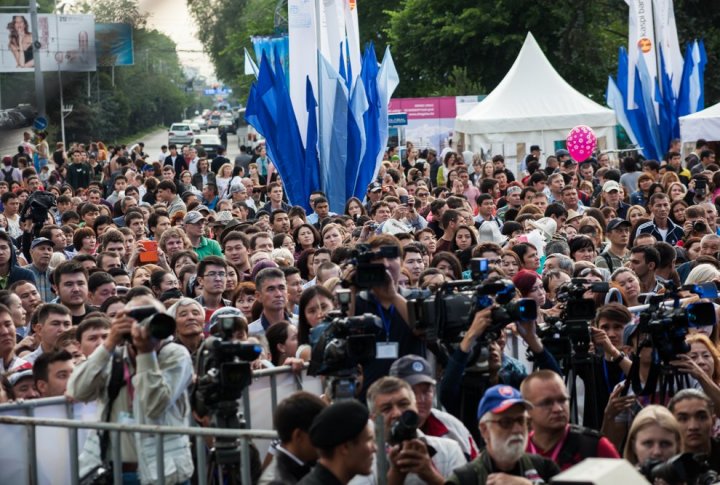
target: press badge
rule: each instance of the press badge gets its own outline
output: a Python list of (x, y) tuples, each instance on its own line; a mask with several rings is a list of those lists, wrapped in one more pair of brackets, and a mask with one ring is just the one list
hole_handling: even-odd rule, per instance
[(399, 348), (397, 342), (377, 342), (376, 345), (376, 359), (397, 359), (399, 354)]
[(118, 413), (118, 422), (121, 424), (126, 424), (131, 425), (136, 424), (136, 423), (133, 417), (132, 413), (122, 411)]

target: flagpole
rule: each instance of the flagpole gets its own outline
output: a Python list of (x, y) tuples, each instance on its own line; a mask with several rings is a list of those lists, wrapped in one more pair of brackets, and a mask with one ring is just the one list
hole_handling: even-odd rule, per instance
[[(320, 2), (323, 0), (315, 0), (315, 4), (316, 20), (315, 24), (316, 30), (316, 47), (317, 69), (317, 129), (318, 133), (317, 144), (318, 158), (322, 167), (322, 154), (321, 145), (323, 145), (323, 127), (324, 123), (323, 116), (323, 110), (319, 108), (323, 99), (323, 93), (321, 73), (321, 65), (322, 61), (321, 56), (321, 44), (322, 40), (321, 31), (321, 11)], [(320, 179), (321, 190), (327, 193), (327, 188), (324, 183), (324, 178), (321, 172)]]
[(649, 7), (651, 11), (650, 15), (653, 20), (653, 38), (655, 42), (655, 46), (656, 54), (655, 58), (657, 78), (657, 83), (661, 94), (664, 95), (663, 90), (662, 75), (661, 71), (662, 65), (660, 57), (660, 49), (662, 48), (661, 43), (658, 42), (657, 24), (657, 20), (655, 17), (655, 8), (654, 1), (649, 1)]

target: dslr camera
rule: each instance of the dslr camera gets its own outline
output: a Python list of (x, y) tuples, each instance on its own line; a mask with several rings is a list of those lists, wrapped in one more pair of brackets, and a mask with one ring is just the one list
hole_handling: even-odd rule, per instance
[(651, 459), (645, 462), (640, 469), (640, 473), (652, 483), (657, 479), (661, 479), (669, 485), (709, 485), (717, 482), (719, 478), (718, 473), (710, 468), (708, 461), (708, 456), (704, 454), (695, 454), (687, 452), (673, 457), (665, 462)]
[(394, 259), (400, 257), (399, 249), (395, 246), (383, 246), (373, 252), (367, 244), (358, 244), (352, 253), (351, 263), (356, 269), (350, 284), (360, 289), (369, 289), (374, 287), (386, 285), (388, 281), (388, 276), (384, 264), (380, 263), (374, 263), (371, 261), (383, 258)]

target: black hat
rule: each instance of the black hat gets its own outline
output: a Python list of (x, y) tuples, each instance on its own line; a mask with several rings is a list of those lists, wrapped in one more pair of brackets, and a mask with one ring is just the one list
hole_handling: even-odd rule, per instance
[(618, 228), (622, 226), (627, 226), (625, 227), (632, 228), (632, 224), (628, 221), (621, 218), (612, 218), (608, 223), (606, 228), (606, 232), (609, 232)]
[(321, 411), (315, 418), (309, 432), (310, 439), (313, 446), (323, 450), (329, 450), (356, 438), (368, 424), (369, 413), (366, 407), (354, 400), (343, 400), (332, 404)]

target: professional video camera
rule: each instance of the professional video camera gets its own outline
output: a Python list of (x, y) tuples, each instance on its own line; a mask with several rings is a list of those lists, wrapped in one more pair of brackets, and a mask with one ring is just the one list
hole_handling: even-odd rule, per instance
[[(244, 428), (244, 422), (239, 410), (238, 400), (242, 397), (245, 388), (251, 384), (252, 378), (251, 363), (263, 352), (259, 345), (242, 343), (232, 340), (236, 316), (225, 316), (218, 319), (221, 337), (209, 336), (203, 343), (198, 353), (196, 368), (197, 381), (193, 390), (193, 401), (207, 408), (211, 417), (211, 428), (240, 429)], [(238, 440), (234, 438), (226, 438), (218, 437), (215, 441), (215, 458), (218, 465), (237, 467), (240, 462), (241, 453)]]
[(340, 290), (336, 293), (341, 304), (341, 310), (330, 312), (318, 327), (324, 326), (324, 330), (312, 350), (312, 356), (308, 370), (308, 374), (313, 376), (320, 375), (328, 377), (327, 385), (331, 399), (353, 399), (358, 385), (358, 365), (365, 365), (376, 358), (376, 336), (382, 327), (382, 323), (379, 317), (368, 313), (359, 316), (347, 317), (347, 305), (349, 298), (349, 290)]
[(47, 221), (47, 217), (50, 210), (57, 206), (55, 194), (42, 191), (35, 191), (29, 195), (20, 212), (20, 225), (27, 220), (33, 220), (33, 236), (38, 237), (41, 229)]
[(661, 479), (668, 485), (709, 485), (717, 482), (719, 478), (718, 473), (710, 468), (707, 455), (703, 454), (684, 453), (674, 456), (665, 462), (651, 459), (645, 462), (640, 469), (640, 473), (647, 478), (651, 484), (657, 479)]
[(563, 285), (558, 289), (557, 299), (562, 305), (562, 311), (560, 316), (554, 318), (550, 317), (546, 318), (547, 327), (539, 332), (544, 347), (560, 361), (567, 363), (571, 358), (584, 359), (588, 357), (591, 342), (590, 323), (595, 317), (596, 307), (594, 300), (583, 297), (588, 290), (597, 293), (606, 293), (610, 290), (608, 284), (603, 282), (590, 282), (583, 278), (573, 278), (570, 282)]
[(537, 307), (535, 301), (530, 299), (516, 299), (515, 286), (508, 280), (485, 280), (488, 270), (487, 260), (483, 258), (474, 258), (471, 262), (472, 280), (460, 280), (444, 283), (434, 295), (409, 299), (407, 303), (410, 323), (417, 329), (424, 331), (427, 341), (441, 341), (446, 344), (455, 344), (461, 341), (464, 334), (470, 326), (476, 312), (495, 304), (491, 314), (492, 324), (483, 337), (490, 339), (497, 339), (498, 334), (508, 323), (530, 321), (537, 319)]
[[(669, 281), (665, 283), (666, 291), (665, 295), (656, 295), (651, 297), (649, 307), (641, 313), (637, 331), (641, 335), (648, 335), (649, 343), (657, 352), (658, 357), (662, 364), (667, 364), (671, 361), (679, 359), (677, 355), (687, 353), (690, 349), (685, 340), (689, 328), (715, 325), (716, 319), (714, 305), (710, 302), (699, 302), (691, 303), (684, 307), (680, 307), (680, 298), (679, 291), (673, 283)], [(699, 295), (702, 298), (718, 298), (717, 288), (713, 282), (699, 285), (686, 285), (680, 289)], [(672, 299), (672, 305), (663, 305), (663, 301)]]
[(388, 280), (387, 271), (383, 263), (372, 263), (373, 260), (383, 258), (394, 259), (399, 257), (399, 249), (395, 246), (382, 246), (376, 251), (372, 251), (368, 245), (364, 244), (358, 244), (352, 253), (352, 258), (351, 262), (355, 267), (355, 272), (351, 284), (361, 289), (368, 289), (387, 284)]

